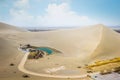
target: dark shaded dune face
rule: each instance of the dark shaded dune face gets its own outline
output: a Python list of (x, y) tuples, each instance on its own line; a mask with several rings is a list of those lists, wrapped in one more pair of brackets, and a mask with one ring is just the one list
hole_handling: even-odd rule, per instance
[(26, 31), (22, 29), (8, 24), (2, 23), (0, 21), (0, 32), (24, 32)]

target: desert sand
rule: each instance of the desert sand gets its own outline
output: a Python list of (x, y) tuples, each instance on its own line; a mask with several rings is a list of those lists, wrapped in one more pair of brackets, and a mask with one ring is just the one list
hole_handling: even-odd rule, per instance
[[(21, 76), (24, 74), (27, 74), (18, 70), (18, 66), (21, 61), (23, 58), (24, 54), (17, 49), (20, 43), (21, 44), (30, 44), (36, 46), (45, 46), (49, 47), (54, 48), (62, 52), (61, 54), (51, 55), (42, 59), (34, 60), (27, 60), (27, 61), (24, 66), (25, 66), (25, 69), (36, 73), (41, 73), (50, 74), (45, 72), (48, 68), (52, 69), (51, 68), (63, 66), (68, 70), (68, 73), (71, 69), (73, 72), (70, 74), (67, 73), (63, 74), (65, 70), (57, 72), (56, 72), (51, 75), (66, 75), (73, 76), (77, 75), (86, 74), (86, 72), (84, 69), (80, 69), (76, 68), (79, 66), (83, 66), (97, 60), (114, 58), (115, 57), (119, 57), (120, 55), (120, 35), (112, 30), (108, 28), (103, 25), (99, 24), (100, 25), (94, 25), (94, 26), (75, 29), (61, 30), (50, 31), (42, 32), (29, 32), (10, 25), (2, 23), (0, 23), (0, 65), (1, 63), (0, 70), (0, 79), (3, 80), (14, 80), (18, 79), (21, 80), (25, 79)], [(46, 79), (53, 80), (66, 80), (70, 78), (65, 79), (55, 78), (53, 78), (36, 76), (28, 74), (31, 77), (27, 79), (34, 80), (48, 80)], [(80, 79), (83, 80), (92, 80), (88, 77), (84, 77), (86, 78)], [(74, 79), (69, 79), (72, 80), (81, 80), (78, 78)], [(14, 64), (14, 66), (10, 66), (10, 64)], [(73, 74), (72, 73), (75, 72), (75, 75)], [(81, 72), (82, 70), (82, 74)]]

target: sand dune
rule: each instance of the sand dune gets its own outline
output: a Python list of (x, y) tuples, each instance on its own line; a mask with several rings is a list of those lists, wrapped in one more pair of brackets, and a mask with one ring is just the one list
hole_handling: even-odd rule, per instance
[[(41, 45), (37, 43), (40, 43), (41, 43), (41, 41), (39, 42), (39, 40), (40, 40), (42, 36), (38, 38), (37, 37), (35, 34), (39, 35), (38, 36), (42, 35), (41, 31), (40, 33), (38, 33), (24, 32), (24, 33), (18, 30), (18, 31), (14, 28), (12, 28), (12, 27), (8, 25), (7, 27), (4, 27), (5, 24), (1, 23), (3, 24), (0, 27), (0, 66), (1, 64), (0, 69), (0, 80), (21, 80), (25, 79), (21, 76), (26, 73), (24, 73), (18, 70), (18, 65), (20, 62), (24, 54), (20, 53), (17, 49), (17, 47), (18, 47), (20, 43), (32, 43), (30, 44), (39, 46)], [(56, 78), (39, 77), (34, 76), (30, 75), (30, 76), (29, 80), (49, 80), (47, 79), (52, 80), (63, 80), (63, 79)], [(84, 80), (82, 79), (70, 79), (73, 80)], [(15, 65), (14, 66), (10, 66), (11, 63)], [(91, 80), (87, 77), (83, 79), (87, 79)], [(47, 38), (49, 36), (48, 34)], [(65, 80), (66, 80), (68, 79), (64, 79)]]
[[(53, 36), (51, 37), (50, 37), (49, 41), (51, 41), (51, 46), (55, 47), (56, 48), (64, 53), (64, 55), (68, 56), (77, 57), (81, 59), (84, 58), (84, 59), (88, 58), (87, 59), (91, 58), (92, 59), (97, 57), (97, 58), (101, 56), (109, 56), (114, 57), (120, 55), (120, 34), (119, 34), (116, 32), (103, 25), (99, 24), (101, 25), (96, 25), (91, 27), (87, 27), (79, 29), (67, 30), (63, 30), (59, 31), (51, 32), (49, 33), (49, 36)], [(51, 35), (50, 33), (52, 33)]]
[[(42, 71), (42, 69), (46, 69), (51, 68), (51, 69), (57, 66), (54, 64), (56, 63), (63, 66), (63, 64), (66, 68), (67, 69), (62, 71), (64, 72), (59, 72), (59, 70), (57, 75), (61, 75), (67, 71), (74, 70), (72, 71), (76, 71), (75, 74), (77, 75), (81, 75), (81, 73), (85, 73), (84, 69), (83, 72), (80, 72), (77, 70), (76, 69), (77, 66), (87, 64), (92, 62), (96, 60), (106, 59), (118, 57), (120, 56), (120, 51), (119, 47), (120, 41), (120, 35), (112, 30), (108, 28), (103, 25), (94, 25), (96, 26), (82, 28), (80, 29), (74, 29), (64, 30), (52, 31), (45, 33), (47, 32), (38, 33), (34, 33), (35, 37), (33, 36), (31, 36), (33, 39), (32, 38), (33, 42), (36, 36), (38, 40), (39, 38), (39, 43), (34, 43), (37, 44), (38, 44), (42, 46), (47, 46), (52, 47), (62, 52), (61, 56), (49, 56), (50, 59), (48, 61), (47, 58), (45, 58), (38, 60), (39, 63), (38, 63), (34, 61), (32, 62), (28, 60), (26, 64), (25, 63), (25, 68), (31, 71), (38, 73), (44, 73), (42, 74), (46, 73)], [(72, 74), (63, 74), (69, 76)], [(44, 62), (44, 65), (40, 64), (43, 62)], [(30, 42), (30, 39), (29, 40)]]
[(78, 57), (78, 58), (86, 60), (86, 58), (89, 59), (97, 58), (103, 55), (104, 56), (106, 54), (112, 57), (113, 55), (116, 56), (120, 54), (119, 52), (120, 52), (119, 46), (120, 42), (120, 35), (114, 31), (110, 29), (103, 25), (96, 25), (94, 26), (82, 28), (65, 30), (60, 30), (44, 32), (28, 33), (24, 34), (24, 36), (21, 35), (21, 37), (22, 37), (31, 44), (38, 46), (48, 46), (56, 49), (62, 52), (63, 54), (63, 56), (74, 57)]
[[(87, 56), (88, 58), (92, 53), (99, 43), (101, 38), (101, 32), (102, 28), (101, 26), (99, 27), (88, 27), (80, 29), (69, 30), (67, 31), (68, 30), (61, 31), (56, 33), (56, 35), (51, 41), (55, 42), (53, 43), (51, 43), (51, 45), (63, 52), (64, 55), (70, 57), (79, 57), (81, 59), (83, 58), (84, 60)], [(57, 41), (52, 41), (55, 40)], [(55, 38), (56, 37), (58, 38)]]
[(119, 34), (112, 30), (106, 27), (103, 27), (102, 34), (100, 42), (97, 46), (93, 53), (92, 53), (91, 57), (95, 57), (93, 58), (97, 57), (96, 58), (102, 57), (100, 58), (108, 58), (120, 56), (120, 34)]
[[(71, 66), (72, 67), (76, 67), (76, 65), (80, 64), (82, 63), (79, 63), (84, 61), (89, 63), (97, 59), (103, 59), (116, 57), (120, 56), (120, 35), (112, 30), (103, 25), (96, 25), (94, 26), (75, 29), (58, 30), (45, 32), (28, 32), (24, 30), (11, 26), (6, 24), (0, 23), (0, 64), (3, 66), (0, 66), (0, 79), (2, 79), (6, 77), (11, 77), (11, 76), (15, 78), (14, 73), (11, 72), (17, 71), (16, 76), (16, 77), (21, 78), (21, 77), (23, 73), (18, 71), (17, 68), (18, 64), (19, 64), (21, 59), (22, 59), (23, 54), (18, 51), (17, 48), (21, 43), (25, 44), (29, 44), (28, 43), (35, 46), (45, 46), (54, 48), (62, 52), (61, 57), (59, 57), (55, 58), (55, 56), (51, 56), (51, 58), (49, 61), (50, 63), (59, 61), (61, 63), (66, 64), (66, 66), (73, 64), (71, 63), (76, 61), (75, 66)], [(29, 66), (26, 66), (29, 62), (30, 63), (28, 60), (26, 64), (25, 63), (26, 68), (31, 67), (32, 70), (34, 71), (35, 66), (40, 66), (41, 64), (36, 63), (38, 64), (33, 63), (29, 64)], [(9, 64), (12, 63), (16, 64), (17, 65), (13, 68), (10, 67)], [(45, 61), (46, 59), (47, 58), (43, 59), (40, 61)], [(45, 62), (42, 66), (42, 68), (44, 64), (48, 64)], [(36, 78), (33, 79), (40, 79), (39, 78), (39, 77)], [(47, 78), (42, 78), (40, 77), (43, 80)], [(52, 80), (53, 80), (53, 78), (49, 78)], [(9, 33), (12, 32), (14, 33)], [(55, 60), (50, 60), (53, 59)], [(71, 61), (66, 61), (69, 60)]]
[(10, 32), (22, 32), (27, 31), (20, 28), (7, 24), (0, 22), (0, 32), (4, 32), (2, 31), (7, 32), (9, 33)]

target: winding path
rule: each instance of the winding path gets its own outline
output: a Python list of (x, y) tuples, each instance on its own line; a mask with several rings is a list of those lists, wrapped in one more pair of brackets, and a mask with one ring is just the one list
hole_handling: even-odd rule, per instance
[(94, 73), (83, 75), (69, 76), (55, 75), (46, 74), (38, 73), (33, 72), (26, 69), (25, 68), (24, 66), (26, 61), (27, 61), (27, 57), (29, 54), (29, 52), (25, 53), (25, 54), (23, 58), (18, 66), (18, 69), (23, 72), (28, 74), (36, 76), (47, 77), (60, 78), (83, 78), (88, 76), (86, 75), (90, 75), (97, 74), (99, 73)]

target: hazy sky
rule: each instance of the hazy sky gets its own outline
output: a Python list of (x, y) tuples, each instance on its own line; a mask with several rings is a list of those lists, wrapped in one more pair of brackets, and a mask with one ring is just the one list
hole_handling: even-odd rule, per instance
[(51, 27), (64, 26), (79, 26), (88, 25), (97, 24), (101, 23), (107, 25), (120, 25), (120, 0), (0, 0), (0, 22), (5, 22), (13, 25), (20, 26), (24, 26), (26, 27), (31, 26), (29, 27), (36, 26)]

